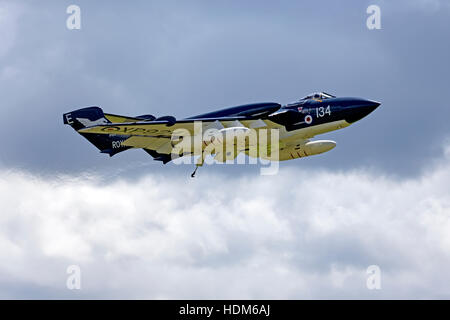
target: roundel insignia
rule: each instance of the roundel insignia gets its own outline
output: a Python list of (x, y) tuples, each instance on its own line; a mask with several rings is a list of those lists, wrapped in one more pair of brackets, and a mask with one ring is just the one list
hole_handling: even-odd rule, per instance
[(310, 115), (306, 115), (304, 119), (305, 123), (307, 124), (311, 124), (313, 120), (312, 116)]
[(107, 126), (109, 127), (105, 127), (100, 130), (105, 131), (111, 131), (109, 132), (116, 131), (120, 131), (120, 128), (118, 127), (110, 126), (112, 127)]

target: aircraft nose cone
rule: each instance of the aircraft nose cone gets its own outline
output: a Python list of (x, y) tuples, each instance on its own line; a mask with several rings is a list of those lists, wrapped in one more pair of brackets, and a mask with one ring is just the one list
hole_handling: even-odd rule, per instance
[(357, 121), (363, 118), (372, 112), (382, 104), (376, 101), (370, 100), (363, 99), (365, 100), (360, 100), (349, 108), (346, 119), (347, 122), (352, 123)]
[(378, 102), (373, 100), (366, 100), (367, 106), (373, 108), (373, 110), (372, 111), (376, 109), (377, 107), (381, 105), (382, 104)]

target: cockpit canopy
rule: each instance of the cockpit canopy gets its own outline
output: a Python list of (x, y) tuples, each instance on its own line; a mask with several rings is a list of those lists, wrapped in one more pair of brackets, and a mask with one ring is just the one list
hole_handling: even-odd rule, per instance
[(306, 100), (312, 99), (315, 100), (323, 100), (332, 98), (336, 98), (336, 96), (323, 92), (318, 92), (305, 96), (304, 98), (300, 99), (301, 101)]

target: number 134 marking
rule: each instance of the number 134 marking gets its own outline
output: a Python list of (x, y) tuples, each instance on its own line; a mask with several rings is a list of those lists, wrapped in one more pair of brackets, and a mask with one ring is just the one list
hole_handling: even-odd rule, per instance
[(319, 117), (324, 117), (325, 115), (329, 115), (330, 117), (331, 113), (331, 109), (330, 106), (325, 107), (327, 108), (323, 107), (316, 108), (316, 115), (319, 119)]

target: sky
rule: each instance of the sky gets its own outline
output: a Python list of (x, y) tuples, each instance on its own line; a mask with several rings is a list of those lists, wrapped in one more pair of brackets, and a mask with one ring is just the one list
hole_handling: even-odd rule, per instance
[[(371, 298), (449, 298), (450, 226), (449, 166), (450, 152), (449, 107), (450, 3), (444, 0), (350, 1), (225, 1), (134, 1), (132, 5), (125, 1), (0, 1), (0, 91), (2, 111), (0, 169), (0, 298), (65, 298), (209, 299), (220, 298), (274, 299)], [(62, 122), (62, 114), (85, 106), (98, 106), (111, 113), (127, 115), (154, 114), (182, 118), (230, 106), (263, 101), (289, 103), (315, 91), (324, 91), (340, 96), (357, 96), (382, 102), (379, 109), (350, 127), (317, 137), (337, 141), (337, 147), (326, 154), (281, 163), (277, 176), (261, 176), (257, 165), (215, 165), (201, 168), (195, 180), (189, 178), (193, 165), (161, 165), (141, 150), (130, 150), (108, 158)], [(81, 8), (81, 30), (68, 30), (66, 7), (74, 4)], [(368, 30), (366, 7), (374, 4), (381, 8), (381, 30)], [(66, 287), (67, 266), (80, 266), (82, 289), (70, 290)], [(377, 264), (381, 271), (381, 290), (367, 289), (367, 267)]]

